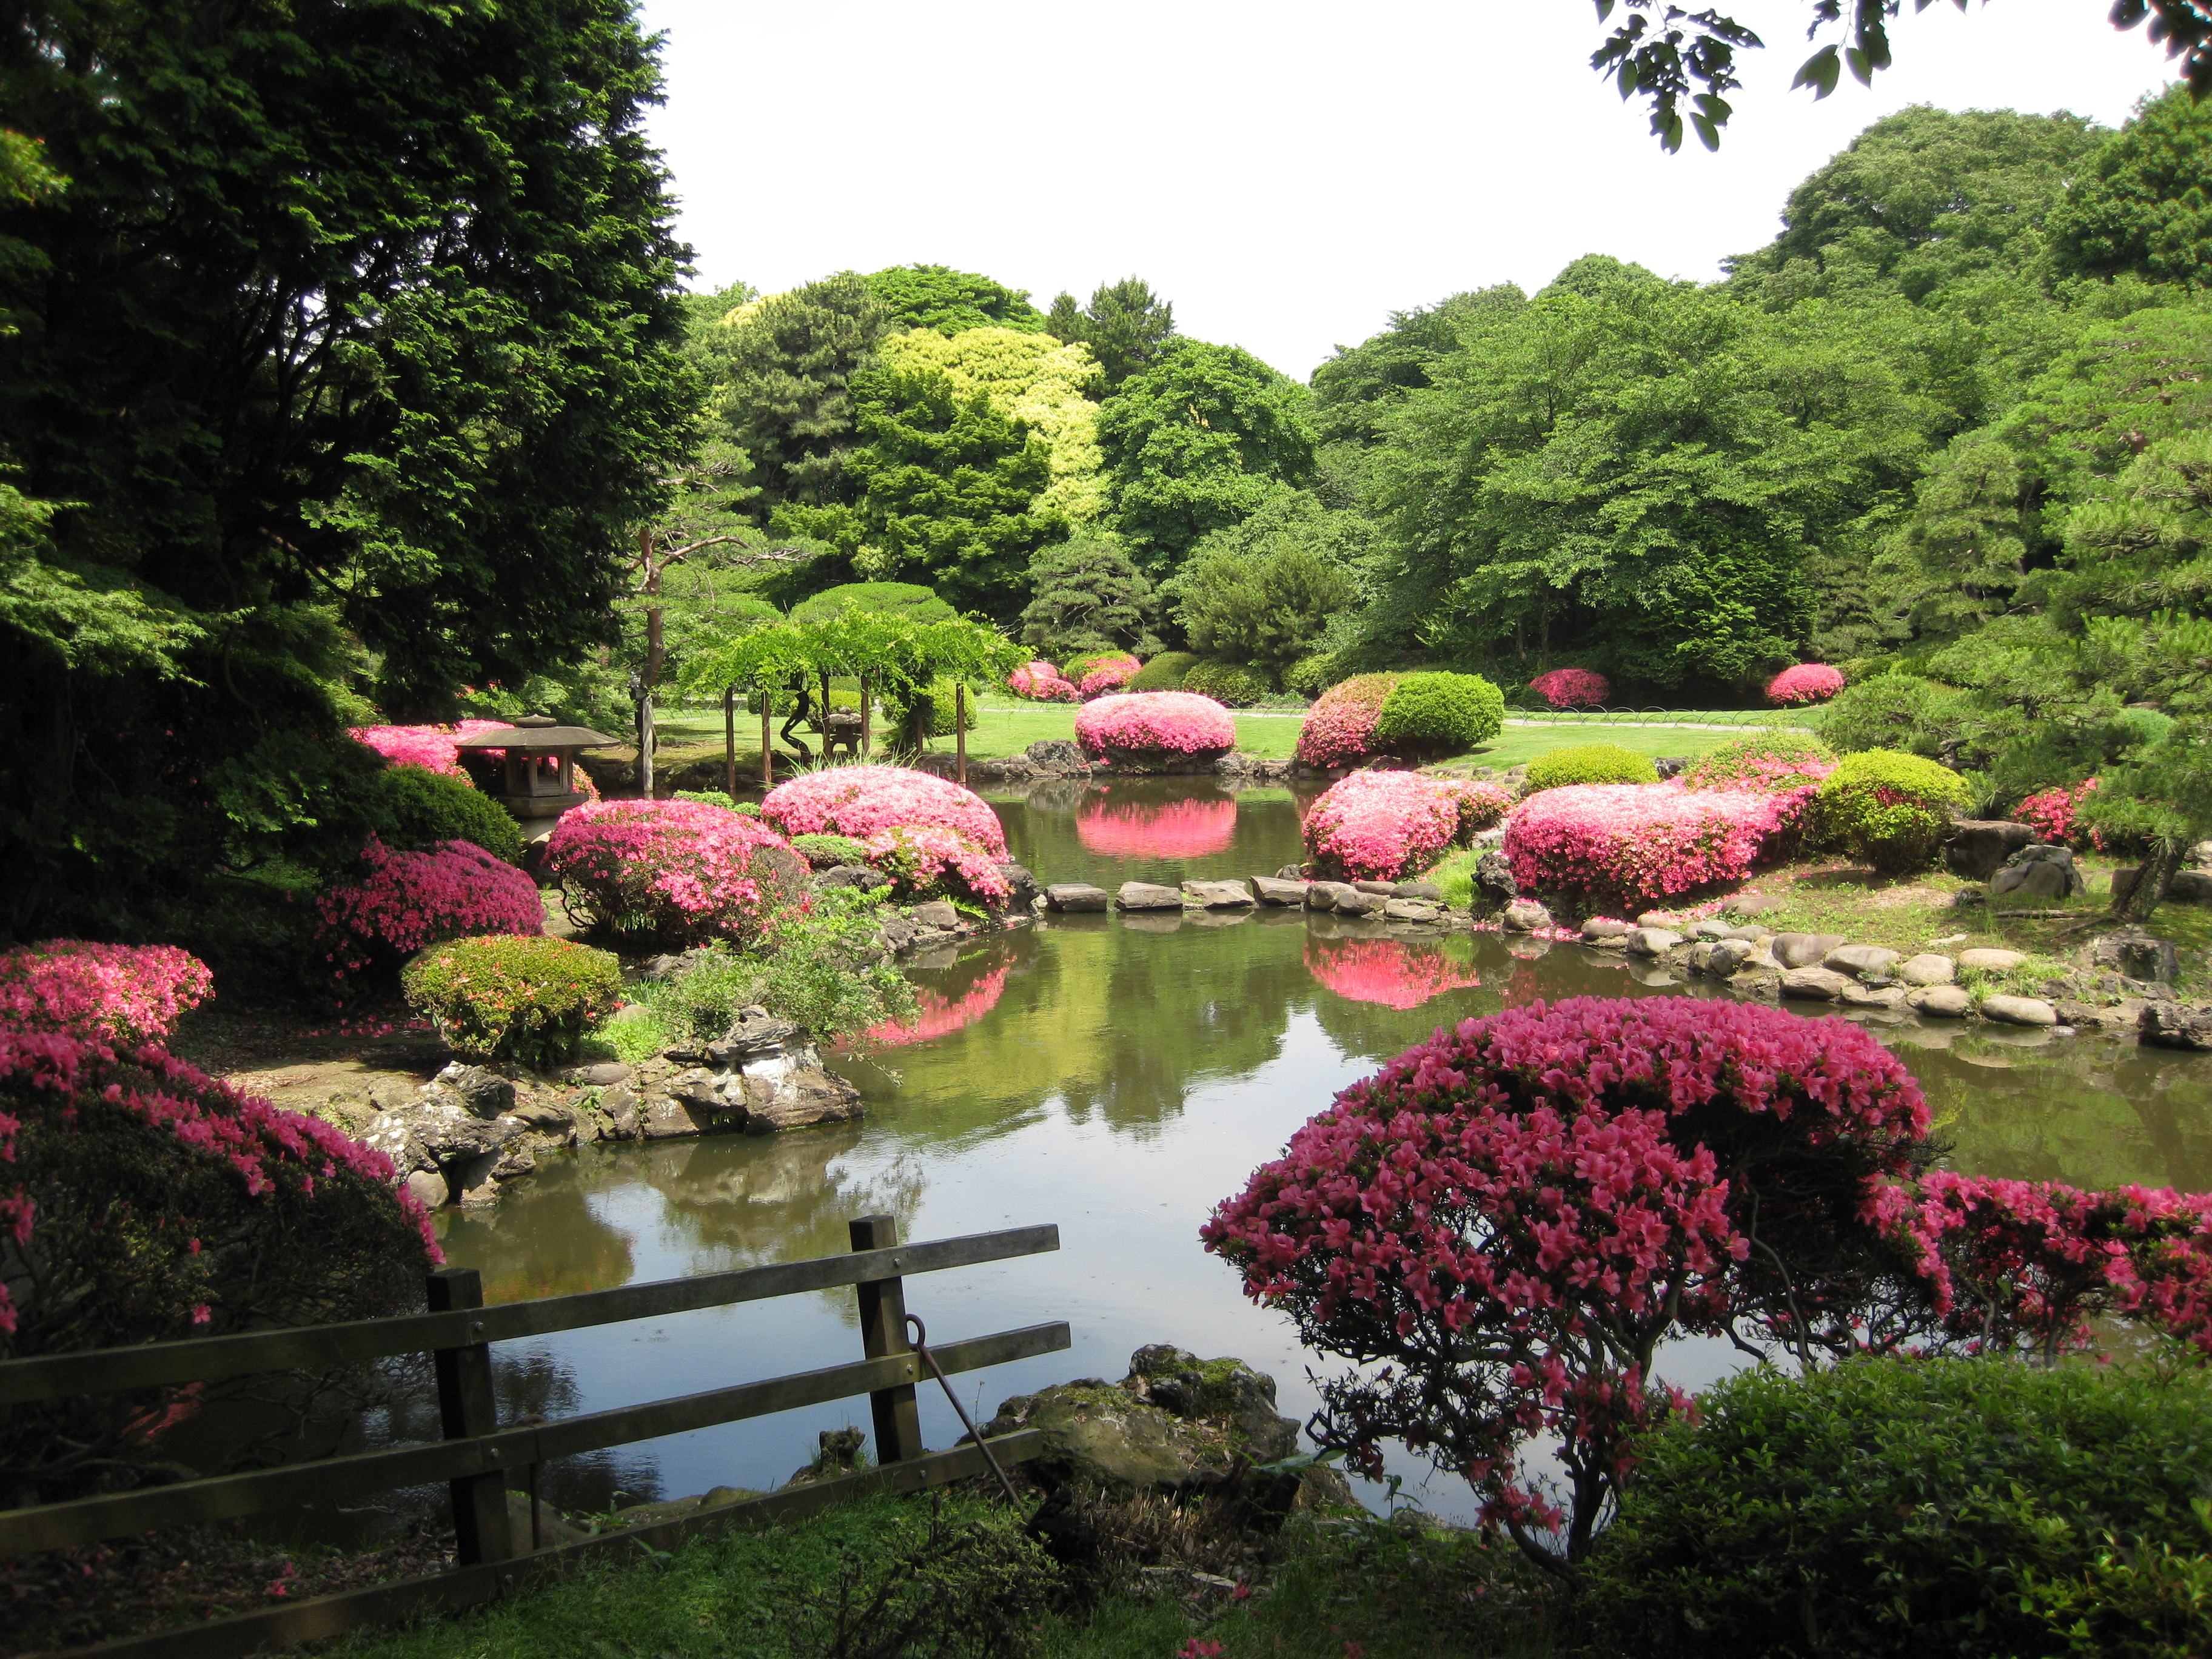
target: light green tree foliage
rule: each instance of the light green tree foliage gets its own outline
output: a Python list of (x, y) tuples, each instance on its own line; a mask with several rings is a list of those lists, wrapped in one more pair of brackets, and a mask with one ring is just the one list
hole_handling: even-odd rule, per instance
[(1099, 368), (1085, 345), (1060, 343), (1050, 334), (988, 325), (948, 335), (932, 330), (915, 330), (890, 337), (881, 348), (884, 365), (899, 374), (940, 373), (962, 394), (982, 393), (999, 414), (1025, 425), (1043, 450), (1051, 478), (1036, 507), (1076, 526), (1097, 519), (1105, 506), (1106, 486), (1097, 436), (1097, 408), (1087, 394), (1098, 383)]
[(1079, 306), (1073, 295), (1064, 292), (1054, 298), (1045, 325), (1047, 331), (1065, 343), (1086, 345), (1101, 368), (1102, 391), (1114, 391), (1133, 375), (1151, 368), (1176, 334), (1172, 305), (1153, 294), (1147, 283), (1133, 276), (1095, 289), (1087, 306)]
[(1309, 392), (1239, 348), (1179, 339), (1170, 345), (1152, 367), (1128, 380), (1100, 410), (1099, 435), (1110, 478), (1109, 506), (1117, 528), (1141, 564), (1156, 579), (1170, 572), (1200, 538), (1243, 520), (1279, 483), (1300, 488), (1313, 481), (1315, 455)]
[(2124, 130), (2090, 160), (2075, 189), (2053, 215), (2051, 228), (2060, 267), (2069, 271), (2106, 280), (2136, 277), (2191, 289), (2212, 286), (2212, 112), (2199, 105), (2188, 88), (2178, 85), (2142, 103)]
[(1313, 372), (1313, 422), (1317, 441), (1324, 446), (1348, 443), (1368, 448), (1383, 440), (1388, 417), (1409, 392), (1428, 386), (1430, 366), (1458, 348), (1460, 324), (1469, 316), (1486, 311), (1516, 312), (1527, 303), (1527, 296), (1516, 284), (1509, 283), (1452, 295), (1432, 305), (1392, 313), (1388, 328), (1356, 347), (1340, 347)]
[(713, 391), (714, 409), (726, 441), (746, 454), (764, 512), (788, 503), (811, 506), (848, 501), (855, 492), (844, 471), (855, 443), (852, 380), (875, 362), (878, 345), (895, 326), (865, 279), (844, 271), (781, 294), (742, 303), (727, 313), (720, 329), (702, 330), (691, 343)]
[(1358, 574), (1370, 550), (1370, 532), (1367, 522), (1354, 513), (1328, 508), (1313, 492), (1278, 489), (1241, 523), (1213, 532), (1200, 542), (1169, 584), (1168, 593), (1192, 647), (1204, 654), (1260, 667), (1279, 684), (1291, 665), (1316, 647), (1335, 623), (1346, 623), (1362, 595)]
[(1048, 545), (1032, 556), (1028, 571), (1032, 597), (1019, 618), (1023, 642), (1056, 663), (1082, 653), (1120, 648), (1149, 659), (1161, 647), (1154, 629), (1159, 606), (1154, 587), (1119, 540), (1094, 532)]
[(931, 588), (919, 584), (877, 581), (847, 584), (821, 591), (793, 607), (790, 615), (793, 623), (806, 623), (825, 621), (854, 610), (890, 612), (921, 623), (951, 619), (959, 613)]
[(1042, 331), (1045, 318), (1030, 303), (1027, 293), (1011, 289), (987, 276), (939, 265), (919, 264), (880, 270), (862, 278), (894, 331), (926, 328), (950, 335), (976, 327), (996, 327), (1026, 332)]

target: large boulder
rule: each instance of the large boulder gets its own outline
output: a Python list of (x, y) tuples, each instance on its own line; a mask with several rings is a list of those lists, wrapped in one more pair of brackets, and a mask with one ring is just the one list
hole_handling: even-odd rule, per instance
[(1009, 886), (1008, 907), (1018, 913), (1030, 912), (1042, 891), (1036, 878), (1025, 866), (1015, 861), (1009, 860), (998, 863), (996, 867)]
[(1116, 908), (1125, 911), (1144, 911), (1181, 910), (1184, 901), (1180, 889), (1159, 884), (1131, 881), (1122, 884), (1114, 898)]
[(2138, 1039), (2141, 1043), (2156, 1047), (2198, 1051), (2212, 1051), (2212, 1006), (2152, 1000), (2144, 1006), (2139, 1017)]
[(865, 1115), (859, 1091), (823, 1066), (818, 1049), (804, 1030), (756, 1005), (741, 1009), (722, 1039), (708, 1045), (701, 1057), (705, 1062), (678, 1073), (668, 1081), (666, 1103), (649, 1097), (641, 1108), (640, 1133), (647, 1139), (728, 1132), (762, 1134), (812, 1124), (851, 1121)]
[(1503, 931), (1509, 933), (1530, 933), (1553, 926), (1553, 920), (1547, 908), (1533, 900), (1522, 898), (1513, 901), (1506, 906), (1500, 924)]
[(2027, 824), (2003, 820), (1961, 820), (1955, 822), (1942, 851), (1946, 866), (1951, 873), (1971, 882), (1990, 881), (2018, 852), (2038, 841), (2038, 832)]
[(2056, 1011), (2051, 1003), (2041, 999), (2007, 994), (1984, 997), (1977, 1010), (1984, 1019), (2003, 1024), (2034, 1027), (2047, 1027), (2057, 1024)]
[(2086, 890), (2086, 882), (2075, 862), (2070, 848), (2039, 842), (2015, 851), (1989, 881), (1991, 897), (2056, 900), (2074, 896)]
[(1814, 967), (1820, 963), (1828, 953), (1848, 942), (1845, 936), (1838, 934), (1811, 934), (1801, 933), (1782, 933), (1773, 935), (1768, 948), (1778, 964), (1786, 969)]
[(1810, 965), (1790, 969), (1782, 975), (1780, 992), (1784, 997), (1814, 1000), (1839, 1000), (1854, 982), (1844, 974), (1826, 968)]
[(1035, 769), (1049, 775), (1063, 775), (1087, 772), (1090, 769), (1083, 751), (1076, 743), (1065, 739), (1045, 739), (1030, 744), (1026, 751), (1027, 759)]
[(2096, 967), (2138, 981), (2168, 985), (2174, 983), (2179, 973), (2178, 954), (2172, 943), (2132, 925), (2100, 936), (2092, 942), (2092, 959)]
[(1888, 976), (1891, 969), (1900, 960), (1900, 952), (1878, 946), (1844, 945), (1827, 952), (1821, 960), (1821, 966), (1864, 979), (1875, 976)]
[(1255, 876), (1250, 878), (1250, 885), (1259, 903), (1264, 906), (1297, 907), (1304, 905), (1310, 884), (1302, 878)]
[(1519, 897), (1520, 890), (1510, 862), (1500, 851), (1487, 851), (1480, 855), (1472, 875), (1472, 901), (1474, 912), (1486, 915), (1502, 909)]

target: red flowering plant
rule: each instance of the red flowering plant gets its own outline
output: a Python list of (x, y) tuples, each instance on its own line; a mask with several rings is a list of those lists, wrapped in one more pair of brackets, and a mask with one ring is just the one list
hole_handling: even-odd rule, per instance
[(432, 772), (459, 777), (465, 775), (459, 757), (458, 744), (486, 732), (502, 729), (508, 723), (473, 718), (453, 725), (381, 726), (352, 728), (350, 736), (380, 754), (392, 764), (416, 766)]
[(359, 875), (329, 888), (316, 901), (319, 945), (340, 979), (395, 969), (402, 961), (429, 945), (484, 933), (541, 934), (544, 914), (537, 887), (528, 876), (473, 843), (451, 840), (425, 852), (395, 851), (373, 838), (361, 855)]
[(760, 807), (763, 820), (790, 836), (833, 834), (862, 841), (889, 828), (935, 826), (954, 830), (1000, 860), (1007, 856), (1003, 827), (994, 811), (978, 795), (953, 781), (915, 770), (888, 765), (830, 766), (796, 777), (769, 792)]
[(1186, 860), (1225, 852), (1234, 842), (1237, 816), (1237, 802), (1231, 799), (1182, 799), (1164, 802), (1116, 800), (1103, 794), (1088, 800), (1077, 816), (1075, 827), (1079, 842), (1087, 851), (1111, 856)]
[(2105, 844), (2100, 832), (2076, 823), (2082, 805), (2099, 787), (2100, 780), (2093, 777), (2070, 788), (2061, 785), (2030, 794), (2020, 802), (2013, 815), (2016, 821), (2031, 825), (2045, 842), (2063, 845), (2089, 845), (2101, 849)]
[(1747, 877), (1784, 821), (1784, 797), (1743, 790), (1694, 790), (1662, 786), (1614, 784), (1568, 786), (1540, 791), (1522, 801), (1509, 816), (1502, 849), (1522, 889), (1635, 908), (1717, 883)]
[(1603, 674), (1581, 668), (1564, 667), (1542, 673), (1529, 681), (1529, 687), (1553, 708), (1583, 708), (1603, 706), (1611, 694), (1610, 683)]
[[(1325, 1381), (1310, 1432), (1371, 1474), (1392, 1438), (1468, 1479), (1483, 1498), (1481, 1515), (1542, 1566), (1567, 1573), (1582, 1559), (1633, 1468), (1638, 1438), (1688, 1402), (1652, 1375), (1659, 1345), (1682, 1334), (1723, 1334), (1756, 1352), (1780, 1344), (1807, 1359), (1929, 1335), (1938, 1326), (1907, 1249), (1864, 1212), (1877, 1182), (1911, 1176), (1926, 1155), (1928, 1108), (1904, 1066), (1857, 1027), (1747, 1004), (1581, 999), (1513, 1009), (1438, 1033), (1340, 1094), (1200, 1229), (1205, 1246), (1241, 1270), (1247, 1295), (1290, 1314), (1306, 1345), (1354, 1361), (1360, 1369)], [(1556, 1438), (1562, 1486), (1531, 1477), (1522, 1449), (1540, 1436)]]
[(1826, 701), (1843, 690), (1845, 683), (1843, 674), (1832, 666), (1820, 664), (1802, 664), (1781, 671), (1769, 684), (1765, 693), (1769, 702), (1778, 706), (1798, 706)]
[(1682, 786), (1692, 790), (1759, 793), (1777, 798), (1777, 823), (1758, 856), (1766, 862), (1791, 854), (1801, 838), (1811, 805), (1821, 781), (1837, 768), (1838, 757), (1826, 745), (1812, 738), (1784, 733), (1734, 741), (1692, 761), (1680, 774)]
[(1317, 699), (1301, 725), (1296, 751), (1297, 760), (1306, 766), (1331, 769), (1355, 765), (1376, 752), (1376, 728), (1382, 708), (1401, 677), (1389, 672), (1352, 677), (1329, 689)]
[(1223, 704), (1192, 692), (1114, 693), (1089, 702), (1076, 715), (1075, 737), (1091, 757), (1134, 769), (1168, 762), (1215, 759), (1235, 746), (1236, 732), (1232, 719)]
[(1449, 785), (1457, 799), (1460, 815), (1460, 838), (1463, 840), (1502, 823), (1515, 803), (1513, 794), (1503, 787), (1481, 781), (1453, 781)]
[(1326, 878), (1392, 880), (1430, 867), (1462, 833), (1462, 795), (1460, 786), (1413, 772), (1356, 772), (1339, 781), (1313, 802), (1301, 825), (1311, 870)]
[(58, 939), (0, 954), (0, 1030), (55, 1032), (87, 1041), (131, 1046), (167, 1039), (183, 1014), (207, 998), (214, 985), (207, 964), (177, 946), (128, 945)]
[(1121, 690), (1141, 669), (1142, 665), (1138, 659), (1127, 653), (1118, 653), (1092, 660), (1085, 669), (1079, 684), (1079, 693), (1085, 701)]
[[(0, 1031), (0, 1360), (134, 1345), (157, 1340), (375, 1316), (419, 1305), (422, 1273), (441, 1259), (422, 1208), (392, 1184), (392, 1164), (325, 1123), (237, 1092), (153, 1046), (126, 1051), (57, 1034)], [(0, 1454), (20, 1503), (51, 1501), (129, 1483), (166, 1455), (156, 1440), (172, 1423), (238, 1389), (220, 1383), (204, 1388), (165, 1386), (15, 1406), (0, 1416)], [(313, 1391), (285, 1389), (282, 1398), (307, 1400)]]
[(1038, 659), (1019, 665), (1009, 675), (1007, 685), (1018, 697), (1036, 701), (1074, 702), (1081, 699), (1079, 689), (1061, 677), (1054, 664)]
[(572, 917), (617, 939), (681, 947), (722, 938), (742, 945), (757, 936), (775, 910), (798, 900), (805, 888), (808, 866), (781, 835), (757, 819), (709, 803), (677, 799), (624, 799), (584, 804), (565, 813), (545, 843), (544, 867), (558, 884)]
[(965, 898), (985, 906), (1002, 906), (1012, 895), (1011, 884), (991, 853), (969, 837), (941, 825), (899, 825), (877, 832), (865, 842), (870, 865), (890, 878), (896, 896), (904, 900), (946, 896)]

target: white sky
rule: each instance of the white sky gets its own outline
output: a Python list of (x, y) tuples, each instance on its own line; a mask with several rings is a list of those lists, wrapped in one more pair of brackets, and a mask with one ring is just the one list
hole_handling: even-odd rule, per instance
[(985, 273), (1048, 302), (1133, 272), (1172, 301), (1182, 332), (1245, 347), (1293, 376), (1384, 326), (1388, 313), (1507, 279), (1534, 290), (1576, 256), (1600, 252), (1698, 280), (1772, 236), (1786, 191), (1877, 117), (1909, 105), (2076, 112), (2112, 125), (2169, 78), (2161, 51), (2106, 21), (2106, 0), (2001, 0), (1964, 15), (1941, 3), (1894, 27), (1896, 66), (1866, 90), (1848, 78), (1825, 103), (1787, 85), (1807, 55), (1805, 0), (1747, 0), (1721, 8), (1760, 33), (1719, 153), (1658, 151), (1639, 102), (1625, 105), (1586, 65), (1603, 32), (1585, 0), (1127, 0), (1081, 6), (1053, 0), (814, 0), (805, 4), (643, 0), (647, 27), (665, 32), (668, 101), (651, 126), (672, 167), (703, 286), (742, 280), (772, 292), (837, 269), (931, 262)]

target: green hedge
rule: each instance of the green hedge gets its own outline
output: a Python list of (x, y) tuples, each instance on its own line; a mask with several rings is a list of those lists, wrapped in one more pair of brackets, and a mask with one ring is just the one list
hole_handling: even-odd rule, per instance
[(1188, 667), (1178, 689), (1210, 698), (1230, 708), (1249, 707), (1269, 695), (1270, 688), (1264, 678), (1249, 667), (1202, 659)]
[(839, 866), (857, 866), (868, 864), (867, 848), (859, 840), (832, 834), (803, 834), (791, 838), (791, 846), (812, 868), (818, 870)]
[(2179, 1657), (2212, 1652), (2212, 1376), (2192, 1366), (2171, 1375), (2143, 1364), (2117, 1373), (2081, 1364), (2048, 1370), (2009, 1359), (1869, 1359), (1796, 1379), (1771, 1370), (1746, 1370), (1704, 1395), (1694, 1426), (1678, 1421), (1646, 1443), (1620, 1516), (1598, 1540), (1580, 1600), (1607, 1652), (1717, 1659), (1779, 1655), (1950, 1656), (1955, 1659), (2069, 1654)]
[(613, 954), (557, 938), (495, 935), (455, 940), (422, 951), (407, 965), (400, 978), (408, 1005), (429, 1016), (447, 1046), (467, 1059), (514, 1060), (543, 1069), (568, 1063), (586, 1029), (613, 1012), (620, 1002), (623, 984), (619, 961)]
[(1481, 676), (1439, 672), (1410, 673), (1402, 677), (1383, 701), (1377, 715), (1375, 737), (1379, 745), (1393, 753), (1419, 759), (1462, 754), (1496, 738), (1503, 728), (1504, 695), (1492, 683)]
[(1124, 688), (1130, 693), (1185, 690), (1184, 682), (1188, 672), (1202, 660), (1196, 653), (1178, 651), (1163, 652), (1146, 664)]
[(1933, 860), (1954, 814), (1966, 805), (1971, 797), (1964, 779), (1939, 763), (1901, 751), (1876, 749), (1849, 754), (1823, 781), (1815, 799), (1820, 833), (1853, 857), (1887, 874), (1921, 868)]
[(1583, 784), (1655, 783), (1659, 780), (1652, 759), (1617, 744), (1597, 744), (1567, 747), (1539, 756), (1528, 763), (1526, 777), (1526, 792), (1532, 793), (1543, 789)]
[(520, 863), (525, 846), (520, 825), (503, 806), (463, 779), (410, 765), (388, 767), (378, 778), (386, 845), (405, 850), (424, 850), (448, 839), (471, 842), (511, 863)]

